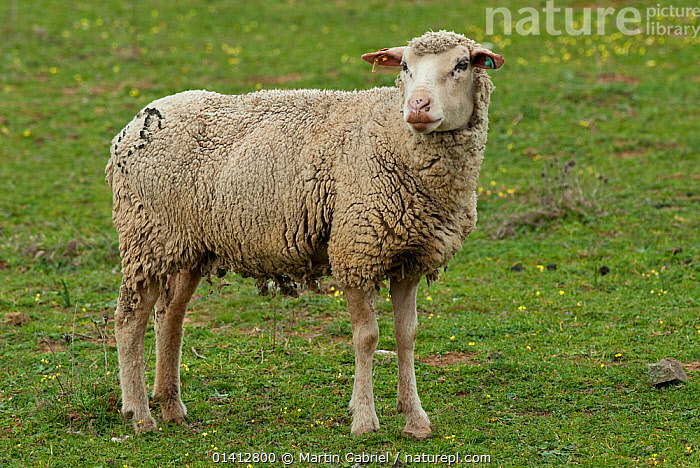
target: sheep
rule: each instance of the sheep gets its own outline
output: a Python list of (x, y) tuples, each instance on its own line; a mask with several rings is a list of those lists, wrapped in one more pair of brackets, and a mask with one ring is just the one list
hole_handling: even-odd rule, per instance
[(271, 279), (285, 293), (292, 293), (296, 285), (313, 286), (320, 277), (332, 275), (345, 291), (351, 322), (356, 371), (349, 408), (353, 416), (351, 434), (360, 435), (380, 429), (373, 398), (372, 357), (379, 339), (374, 297), (388, 279), (395, 320), (398, 367), (397, 409), (407, 418), (402, 434), (419, 440), (431, 436), (432, 428), (417, 392), (414, 365), (414, 347), (417, 325), (416, 290), (423, 275), (432, 282), (458, 251), (477, 223), (475, 189), (486, 142), (490, 96), (493, 86), (485, 70), (502, 67), (504, 59), (460, 34), (443, 31), (426, 33), (406, 44), (361, 56), (375, 66), (401, 67), (395, 86), (360, 91), (273, 90), (241, 95), (225, 95), (204, 91), (187, 91), (157, 100), (146, 106), (113, 140), (105, 176), (113, 191), (113, 222), (118, 233), (123, 276), (114, 320), (119, 360), (123, 418), (132, 420), (135, 433), (158, 429), (149, 409), (144, 373), (144, 336), (150, 313), (155, 306), (156, 370), (153, 399), (160, 402), (162, 420), (180, 424), (187, 413), (181, 399), (179, 373), (184, 320), (187, 304), (203, 276), (222, 275), (229, 270), (257, 280), (262, 293)]

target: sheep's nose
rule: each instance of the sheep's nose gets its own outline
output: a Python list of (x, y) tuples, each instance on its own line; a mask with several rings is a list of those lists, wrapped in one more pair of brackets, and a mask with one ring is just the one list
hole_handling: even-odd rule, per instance
[(409, 102), (409, 112), (414, 113), (429, 112), (431, 103), (430, 99), (426, 97), (422, 96), (412, 98)]

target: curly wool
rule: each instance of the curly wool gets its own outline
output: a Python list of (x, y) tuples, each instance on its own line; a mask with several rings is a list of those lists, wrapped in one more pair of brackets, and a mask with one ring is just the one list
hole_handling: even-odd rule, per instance
[(118, 233), (122, 260), (123, 286), (136, 292), (138, 285), (156, 280), (161, 286), (166, 277), (184, 268), (201, 267), (206, 273), (230, 270), (256, 279), (263, 288), (269, 278), (286, 286), (292, 281), (308, 285), (330, 274), (342, 285), (374, 292), (388, 277), (424, 276), (431, 278), (452, 259), (476, 224), (476, 186), (487, 134), (489, 97), (493, 87), (486, 71), (474, 70), (475, 106), (469, 127), (449, 132), (414, 134), (402, 120), (402, 86), (355, 92), (309, 90), (269, 91), (233, 96), (204, 91), (189, 91), (154, 101), (143, 109), (113, 141), (106, 176), (113, 189), (113, 220)]
[(422, 36), (415, 38), (408, 42), (408, 47), (413, 51), (416, 56), (423, 56), (429, 54), (439, 54), (459, 45), (465, 46), (471, 50), (478, 45), (472, 40), (462, 35), (451, 32), (441, 30), (437, 32), (430, 31), (426, 33)]

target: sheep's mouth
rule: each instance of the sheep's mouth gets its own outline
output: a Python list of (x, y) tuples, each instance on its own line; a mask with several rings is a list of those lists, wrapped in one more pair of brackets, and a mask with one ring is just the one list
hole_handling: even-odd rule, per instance
[(426, 133), (436, 129), (440, 124), (443, 118), (439, 118), (434, 120), (428, 118), (424, 118), (428, 116), (418, 116), (422, 118), (414, 119), (406, 119), (407, 124), (409, 125), (412, 130), (418, 133)]

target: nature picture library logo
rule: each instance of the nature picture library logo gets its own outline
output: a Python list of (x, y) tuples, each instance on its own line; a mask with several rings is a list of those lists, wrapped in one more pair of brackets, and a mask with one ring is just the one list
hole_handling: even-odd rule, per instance
[[(646, 34), (648, 36), (681, 36), (697, 38), (700, 31), (700, 24), (697, 24), (700, 16), (700, 7), (683, 7), (659, 4), (644, 8), (627, 7), (619, 9), (608, 7), (561, 8), (556, 6), (554, 0), (549, 0), (541, 10), (531, 7), (520, 8), (515, 13), (506, 7), (486, 8), (486, 34), (502, 33), (507, 36), (514, 33), (521, 35), (540, 35), (543, 30), (550, 35), (605, 35), (616, 30), (626, 35)], [(504, 31), (495, 31), (494, 23), (499, 19)], [(563, 30), (557, 27), (562, 19), (564, 23)]]

